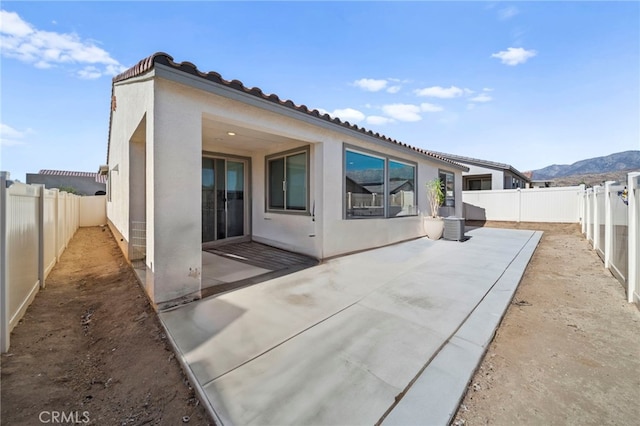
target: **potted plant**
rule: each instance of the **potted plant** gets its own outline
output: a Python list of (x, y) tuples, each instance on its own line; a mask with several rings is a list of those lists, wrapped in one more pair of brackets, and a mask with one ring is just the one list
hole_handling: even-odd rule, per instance
[(427, 237), (433, 240), (437, 240), (441, 238), (444, 230), (444, 220), (439, 214), (439, 209), (444, 201), (444, 194), (442, 190), (440, 179), (434, 178), (426, 183), (426, 192), (429, 209), (429, 215), (425, 215), (424, 220), (424, 229)]

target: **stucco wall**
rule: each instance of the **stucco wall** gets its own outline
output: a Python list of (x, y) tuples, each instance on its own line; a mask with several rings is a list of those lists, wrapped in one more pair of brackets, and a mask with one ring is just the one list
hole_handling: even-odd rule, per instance
[(129, 142), (139, 124), (147, 113), (150, 119), (147, 120), (147, 138), (152, 133), (153, 99), (153, 82), (148, 80), (132, 84), (119, 84), (114, 87), (116, 109), (112, 113), (112, 119), (110, 131), (109, 152), (108, 163), (110, 172), (108, 177), (111, 181), (106, 184), (110, 189), (110, 197), (107, 201), (107, 215), (112, 225), (125, 240), (129, 241), (129, 183), (130, 179), (129, 160)]

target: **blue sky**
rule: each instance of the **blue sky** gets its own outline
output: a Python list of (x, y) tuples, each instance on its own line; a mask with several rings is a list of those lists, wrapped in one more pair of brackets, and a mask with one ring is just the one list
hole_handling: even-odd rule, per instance
[(106, 161), (111, 85), (111, 77), (155, 52), (163, 50), (179, 62), (190, 61), (203, 71), (216, 71), (226, 79), (239, 79), (246, 85), (328, 113), (413, 146), (510, 164), (522, 171), (640, 148), (640, 2), (50, 2), (2, 1), (0, 21), (0, 137), (0, 169), (10, 172), (13, 179), (25, 180), (25, 173), (36, 173), (41, 169), (95, 171)]

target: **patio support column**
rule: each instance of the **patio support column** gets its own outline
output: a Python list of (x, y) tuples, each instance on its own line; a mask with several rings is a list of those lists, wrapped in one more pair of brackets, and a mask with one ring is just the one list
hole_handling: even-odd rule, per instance
[(148, 234), (146, 243), (152, 245), (149, 267), (152, 271), (152, 284), (147, 279), (147, 286), (152, 285), (152, 299), (159, 310), (200, 298), (202, 261), (201, 246), (201, 188), (202, 144), (201, 113), (178, 97), (162, 97), (162, 92), (157, 92), (156, 105), (153, 118), (153, 127), (152, 136), (147, 138), (147, 142), (150, 146), (152, 159), (147, 165), (153, 187), (147, 205)]

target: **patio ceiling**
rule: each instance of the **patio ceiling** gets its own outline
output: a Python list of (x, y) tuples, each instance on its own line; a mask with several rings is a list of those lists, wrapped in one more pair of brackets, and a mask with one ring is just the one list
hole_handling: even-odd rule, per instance
[[(202, 124), (202, 134), (203, 150), (207, 151), (215, 151), (220, 149), (220, 147), (236, 150), (250, 151), (263, 150), (268, 146), (274, 146), (281, 145), (285, 146), (294, 145), (300, 145), (301, 141), (294, 139), (254, 129), (237, 124), (214, 119), (207, 117), (203, 117)], [(235, 135), (228, 135), (232, 133)]]

